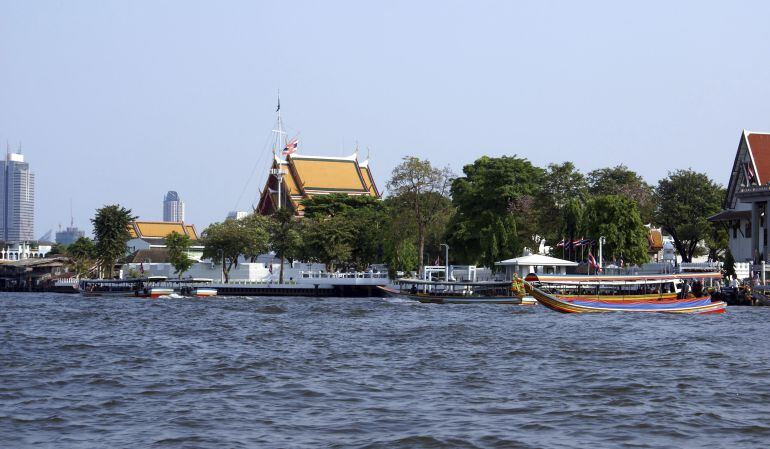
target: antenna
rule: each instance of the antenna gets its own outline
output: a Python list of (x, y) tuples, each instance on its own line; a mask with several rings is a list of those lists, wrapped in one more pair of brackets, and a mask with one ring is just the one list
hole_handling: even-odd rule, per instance
[(72, 202), (72, 198), (70, 198), (70, 212), (71, 218), (70, 227), (74, 228), (74, 219)]
[(22, 154), (22, 143), (21, 139), (18, 143), (18, 147), (17, 154)]
[(367, 147), (367, 152), (366, 161), (369, 161), (370, 157), (370, 149), (371, 148)]

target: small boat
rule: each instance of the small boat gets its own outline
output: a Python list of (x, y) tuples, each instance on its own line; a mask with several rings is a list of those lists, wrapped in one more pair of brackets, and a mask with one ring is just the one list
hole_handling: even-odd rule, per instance
[(522, 292), (517, 291), (511, 282), (475, 282), (453, 281), (446, 282), (404, 278), (396, 280), (396, 288), (379, 286), (378, 288), (389, 296), (403, 298), (418, 301), (424, 303), (453, 304), (535, 304), (532, 300), (522, 301)]
[(210, 297), (217, 296), (218, 292), (216, 288), (211, 287), (213, 280), (206, 278), (193, 278), (189, 279), (168, 280), (167, 284), (172, 285), (179, 294), (186, 297)]
[(609, 301), (590, 299), (577, 299), (565, 300), (535, 287), (530, 283), (526, 281), (525, 288), (539, 303), (552, 310), (564, 313), (591, 313), (614, 312), (652, 312), (701, 314), (724, 313), (727, 304), (722, 301), (712, 301), (710, 295), (695, 298), (651, 300), (644, 299), (617, 301)]

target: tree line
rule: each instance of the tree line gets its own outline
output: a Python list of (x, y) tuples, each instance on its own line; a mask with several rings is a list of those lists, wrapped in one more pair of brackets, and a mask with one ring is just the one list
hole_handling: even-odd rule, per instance
[[(520, 256), (526, 247), (535, 252), (545, 239), (555, 257), (570, 257), (554, 244), (582, 240), (595, 242), (603, 235), (605, 260), (621, 258), (631, 265), (648, 261), (648, 224), (660, 227), (672, 237), (679, 256), (686, 262), (705, 250), (712, 261), (726, 257), (727, 233), (724, 227), (708, 222), (707, 217), (719, 212), (726, 190), (704, 174), (687, 169), (673, 171), (653, 186), (623, 164), (582, 173), (570, 161), (539, 168), (525, 158), (515, 156), (483, 157), (463, 167), (461, 176), (417, 157), (406, 157), (394, 168), (387, 184), (388, 195), (381, 200), (366, 196), (335, 194), (311, 197), (302, 201), (303, 218), (298, 218), (287, 207), (270, 216), (253, 215), (211, 224), (203, 231), (200, 242), (204, 247), (204, 257), (223, 264), (225, 279), (240, 260), (254, 261), (259, 255), (272, 251), (280, 262), (298, 260), (325, 264), (328, 270), (364, 269), (374, 264), (385, 263), (392, 272), (417, 270), (441, 257), (440, 243), (447, 243), (451, 248), (450, 262), (491, 267), (497, 261)], [(113, 268), (126, 253), (132, 212), (116, 204), (99, 209), (92, 221), (95, 239), (81, 238), (65, 250), (80, 274), (98, 267), (103, 275), (112, 275)], [(166, 239), (171, 262), (180, 276), (193, 264), (185, 254), (191, 243), (188, 237), (176, 234)], [(283, 282), (283, 262), (278, 279)]]

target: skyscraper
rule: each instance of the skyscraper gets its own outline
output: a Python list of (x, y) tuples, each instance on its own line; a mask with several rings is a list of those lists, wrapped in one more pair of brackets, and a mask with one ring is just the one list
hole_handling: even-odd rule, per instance
[(0, 162), (0, 238), (7, 243), (30, 241), (34, 240), (34, 175), (29, 168), (29, 164), (25, 162), (22, 154), (8, 152), (5, 160)]
[(184, 220), (185, 211), (184, 202), (179, 197), (178, 193), (175, 191), (168, 191), (164, 198), (163, 207), (163, 222), (183, 222)]

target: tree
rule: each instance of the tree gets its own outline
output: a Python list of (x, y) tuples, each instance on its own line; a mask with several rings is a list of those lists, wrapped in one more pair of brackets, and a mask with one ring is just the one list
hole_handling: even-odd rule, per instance
[(731, 252), (728, 247), (725, 254), (725, 258), (723, 268), (723, 275), (728, 278), (732, 278), (736, 276), (735, 265), (735, 260)]
[(175, 231), (166, 237), (166, 245), (168, 249), (170, 262), (178, 275), (180, 279), (184, 272), (188, 271), (194, 263), (194, 260), (190, 259), (187, 253), (187, 251), (191, 245), (191, 242), (189, 236), (180, 234)]
[(565, 236), (574, 239), (580, 231), (582, 209), (588, 196), (588, 186), (586, 178), (581, 172), (577, 170), (572, 162), (564, 162), (560, 164), (549, 164), (544, 176), (542, 190), (538, 201), (539, 205), (538, 232), (550, 242), (561, 241)]
[(126, 254), (127, 250), (126, 244), (131, 237), (129, 230), (130, 222), (137, 218), (131, 215), (131, 210), (118, 205), (108, 205), (97, 210), (95, 217), (91, 219), (94, 229), (94, 233), (96, 241), (95, 246), (95, 252), (103, 270), (110, 278), (113, 276), (114, 266), (118, 260)]
[[(724, 189), (715, 183), (703, 173), (698, 173), (689, 169), (670, 172), (668, 177), (659, 181), (656, 193), (658, 205), (655, 216), (657, 223), (673, 238), (675, 247), (682, 258), (682, 262), (691, 262), (693, 256), (700, 241), (706, 239), (713, 230), (713, 226), (706, 218), (718, 212), (725, 195)], [(717, 244), (718, 237), (711, 244)]]
[(271, 218), (268, 225), (269, 237), (269, 247), (280, 259), (281, 265), (279, 279), (279, 283), (283, 284), (284, 280), (284, 263), (285, 259), (293, 260), (298, 255), (301, 250), (302, 240), (299, 223), (291, 209), (287, 208), (283, 208), (276, 211)]
[(541, 192), (541, 186), (544, 170), (532, 165), (528, 160), (512, 156), (493, 158), (484, 156), (463, 168), (464, 175), (454, 180), (451, 191), (456, 211), (448, 226), (449, 243), (454, 253), (471, 263), (475, 262), (490, 266), (496, 261), (520, 255), (525, 246), (537, 247), (540, 238), (537, 199)]
[(442, 169), (434, 167), (429, 161), (410, 156), (407, 156), (393, 171), (388, 186), (390, 192), (404, 208), (409, 209), (413, 214), (416, 225), (418, 248), (418, 263), (420, 270), (424, 265), (424, 257), (425, 243), (428, 229), (448, 207), (448, 198), (453, 174), (448, 167)]
[(629, 168), (622, 164), (615, 167), (607, 168), (603, 168), (591, 171), (588, 175), (589, 193), (592, 195), (616, 195), (625, 197), (635, 202), (643, 223), (648, 223), (652, 222), (655, 208), (654, 193), (653, 188), (644, 181), (644, 179), (635, 172), (628, 169)]
[(602, 195), (589, 199), (587, 203), (584, 217), (586, 234), (596, 241), (603, 235), (606, 239), (604, 246), (604, 252), (614, 258), (622, 257), (624, 261), (634, 264), (642, 264), (648, 260), (648, 236), (649, 232), (642, 222), (635, 202), (625, 197), (614, 195)]
[(66, 247), (65, 255), (73, 261), (71, 266), (77, 277), (87, 276), (93, 269), (96, 264), (96, 249), (94, 243), (90, 238), (84, 237), (79, 237), (76, 241)]
[(354, 230), (351, 221), (342, 215), (322, 217), (318, 216), (303, 219), (302, 232), (303, 248), (302, 246), (303, 259), (324, 263), (328, 271), (332, 271), (338, 266), (346, 264), (350, 259), (353, 251), (352, 244), (352, 237)]
[(231, 268), (236, 267), (240, 256), (251, 257), (268, 251), (268, 233), (264, 224), (264, 220), (254, 219), (250, 216), (243, 219), (231, 220), (212, 224), (204, 231), (202, 241), (204, 248), (203, 256), (210, 259), (216, 263), (222, 263), (225, 277), (225, 282), (229, 282)]

